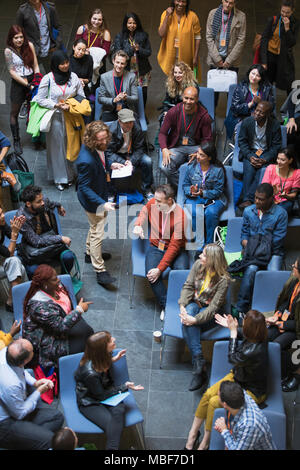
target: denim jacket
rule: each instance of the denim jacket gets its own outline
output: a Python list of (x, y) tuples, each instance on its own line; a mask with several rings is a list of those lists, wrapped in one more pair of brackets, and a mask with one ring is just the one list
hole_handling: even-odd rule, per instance
[[(227, 200), (225, 194), (224, 195), (225, 177), (224, 172), (222, 167), (211, 165), (205, 179), (204, 185), (203, 198), (209, 200), (219, 200), (226, 204)], [(200, 165), (196, 160), (192, 165), (188, 167), (183, 184), (183, 189), (185, 196), (190, 196), (190, 186), (198, 184), (198, 188), (202, 186), (202, 174)]]
[(255, 203), (244, 210), (241, 234), (241, 240), (247, 240), (252, 236), (256, 234), (261, 234), (263, 235), (270, 234), (272, 238), (272, 255), (283, 255), (283, 245), (287, 232), (288, 216), (286, 210), (279, 206), (280, 205), (273, 204), (269, 210), (264, 213), (260, 220)]

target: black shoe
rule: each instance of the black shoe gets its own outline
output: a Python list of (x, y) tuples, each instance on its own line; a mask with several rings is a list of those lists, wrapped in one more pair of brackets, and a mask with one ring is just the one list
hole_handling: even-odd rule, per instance
[(282, 386), (282, 391), (287, 392), (292, 392), (297, 390), (299, 386), (300, 382), (300, 374), (294, 374), (291, 378), (291, 379), (285, 382)]
[[(109, 253), (104, 253), (106, 252), (102, 253), (102, 257), (104, 261), (106, 261), (110, 259), (111, 259), (111, 254)], [(85, 263), (91, 263), (91, 259), (90, 255), (89, 255), (85, 253)]]
[(113, 277), (106, 271), (102, 271), (104, 272), (97, 272), (96, 275), (98, 284), (102, 285), (106, 285), (114, 283), (116, 280), (117, 279)]
[(201, 374), (194, 374), (192, 380), (190, 384), (189, 391), (194, 391), (200, 389), (205, 382), (207, 377), (206, 372), (203, 371)]

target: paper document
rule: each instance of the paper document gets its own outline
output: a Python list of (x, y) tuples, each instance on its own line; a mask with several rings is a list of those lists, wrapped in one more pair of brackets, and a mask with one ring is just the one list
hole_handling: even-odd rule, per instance
[(121, 402), (128, 396), (129, 396), (129, 392), (122, 392), (124, 393), (117, 394), (110, 397), (105, 400), (104, 400), (99, 403), (111, 406), (116, 406)]
[(114, 178), (122, 178), (127, 177), (132, 175), (132, 171), (133, 169), (132, 165), (124, 165), (122, 168), (113, 170), (112, 171), (111, 177)]

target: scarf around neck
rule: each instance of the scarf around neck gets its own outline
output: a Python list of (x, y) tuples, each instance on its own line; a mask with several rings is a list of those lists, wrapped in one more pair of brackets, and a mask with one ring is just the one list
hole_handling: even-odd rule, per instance
[[(223, 5), (221, 4), (217, 9), (214, 15), (212, 25), (212, 32), (214, 40), (216, 39), (217, 35), (220, 30), (222, 23), (222, 19)], [(226, 32), (226, 47), (228, 47), (230, 37), (231, 27), (232, 22), (234, 15), (234, 7), (231, 12), (230, 16), (228, 20), (228, 24)]]

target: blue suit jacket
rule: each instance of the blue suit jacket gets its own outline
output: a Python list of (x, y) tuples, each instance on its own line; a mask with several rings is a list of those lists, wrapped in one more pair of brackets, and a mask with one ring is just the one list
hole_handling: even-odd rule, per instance
[[(80, 203), (87, 212), (96, 213), (99, 206), (108, 201), (108, 193), (106, 173), (100, 158), (96, 150), (92, 151), (84, 145), (82, 145), (79, 155), (76, 161), (77, 171), (78, 171), (77, 188), (77, 195)], [(108, 163), (106, 157), (106, 167), (108, 170)]]

